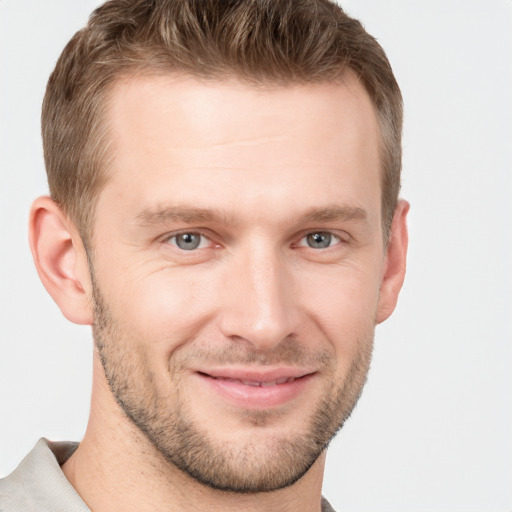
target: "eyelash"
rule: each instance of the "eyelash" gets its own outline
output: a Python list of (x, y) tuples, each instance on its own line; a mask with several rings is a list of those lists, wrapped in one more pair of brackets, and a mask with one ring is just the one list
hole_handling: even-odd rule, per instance
[[(297, 243), (292, 244), (292, 248), (298, 248), (303, 247), (315, 250), (326, 250), (341, 243), (347, 243), (341, 237), (329, 231), (319, 231), (310, 231), (302, 236)], [(206, 249), (204, 242), (206, 241), (213, 243), (209, 237), (200, 232), (190, 231), (179, 232), (165, 238), (166, 243), (175, 247), (182, 252), (194, 252), (200, 249)], [(188, 249), (179, 246), (178, 237), (186, 235), (195, 236), (200, 238), (196, 247), (192, 247)], [(320, 235), (325, 239), (309, 240), (310, 242), (319, 243), (326, 243), (325, 238), (327, 238), (328, 245), (325, 247), (313, 247), (308, 244), (308, 237), (314, 237)]]
[[(205, 247), (201, 247), (205, 241), (211, 242), (210, 238), (203, 234), (199, 232), (189, 231), (178, 233), (170, 236), (165, 239), (165, 242), (171, 245), (184, 252), (192, 252), (197, 250), (207, 248)], [(198, 236), (199, 238), (198, 246), (190, 249), (185, 249), (178, 245), (178, 237), (186, 235)]]
[[(337, 235), (329, 231), (313, 231), (308, 233), (301, 238), (297, 244), (294, 244), (294, 247), (304, 247), (321, 250), (324, 249), (328, 249), (342, 242), (342, 239)], [(304, 240), (308, 240), (309, 237), (314, 237), (319, 235), (328, 239), (327, 242), (328, 243), (327, 247), (313, 247), (309, 245), (302, 243)], [(321, 243), (325, 240), (317, 241), (319, 240), (314, 240), (315, 243)], [(336, 243), (331, 244), (331, 241), (333, 241)]]

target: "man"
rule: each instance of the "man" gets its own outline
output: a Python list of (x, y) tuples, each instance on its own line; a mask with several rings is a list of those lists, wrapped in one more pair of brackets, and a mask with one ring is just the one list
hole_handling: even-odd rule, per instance
[(332, 510), (320, 493), (327, 445), (349, 416), (361, 392), (370, 363), (375, 325), (385, 320), (394, 309), (405, 271), (407, 202), (398, 200), (400, 180), (401, 95), (382, 49), (360, 24), (327, 0), (273, 0), (210, 2), (194, 0), (111, 0), (94, 12), (87, 26), (71, 38), (49, 81), (43, 108), (43, 142), (51, 197), (38, 198), (31, 209), (30, 244), (41, 280), (68, 320), (92, 326), (95, 345), (92, 402), (88, 428), (80, 445), (41, 440), (13, 474), (0, 482), (0, 511), (14, 510), (188, 510), (309, 511)]

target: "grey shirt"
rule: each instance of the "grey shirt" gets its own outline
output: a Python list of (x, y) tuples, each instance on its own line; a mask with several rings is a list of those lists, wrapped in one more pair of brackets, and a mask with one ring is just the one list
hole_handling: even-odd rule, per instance
[[(78, 443), (62, 442), (51, 442), (43, 438), (38, 441), (34, 448), (23, 460), (14, 472), (5, 478), (0, 480), (0, 512), (91, 512), (83, 501), (64, 475), (60, 467), (72, 454), (78, 448)], [(335, 512), (326, 500), (322, 499), (322, 512)]]

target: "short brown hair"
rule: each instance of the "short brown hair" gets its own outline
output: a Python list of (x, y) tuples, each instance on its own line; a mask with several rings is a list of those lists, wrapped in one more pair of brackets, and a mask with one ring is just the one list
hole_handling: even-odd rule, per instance
[(45, 161), (51, 195), (78, 226), (84, 239), (91, 235), (95, 201), (108, 176), (108, 136), (102, 119), (108, 91), (122, 75), (177, 72), (208, 79), (231, 77), (254, 84), (321, 83), (338, 80), (346, 69), (353, 69), (366, 89), (376, 109), (382, 133), (381, 155), (382, 211), (384, 234), (388, 234), (400, 189), (402, 112), (401, 94), (383, 49), (364, 29), (360, 22), (346, 15), (339, 6), (328, 0), (109, 0), (93, 12), (86, 27), (76, 33), (64, 49), (49, 80), (43, 105), (42, 128)]

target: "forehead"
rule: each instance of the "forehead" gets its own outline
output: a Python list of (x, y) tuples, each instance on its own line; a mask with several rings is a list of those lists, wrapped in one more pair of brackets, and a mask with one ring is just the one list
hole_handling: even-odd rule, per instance
[[(219, 201), (235, 206), (248, 206), (263, 199), (271, 208), (284, 192), (283, 182), (299, 203), (334, 190), (356, 197), (357, 189), (379, 188), (379, 128), (374, 108), (364, 88), (352, 73), (347, 73), (342, 81), (327, 84), (254, 87), (232, 80), (217, 82), (204, 82), (188, 77), (164, 76), (141, 77), (121, 80), (113, 88), (108, 99), (107, 120), (113, 154), (113, 170), (106, 189), (139, 204), (169, 201), (204, 203), (198, 206), (211, 207), (214, 189)], [(378, 190), (372, 190), (373, 198), (380, 202)], [(338, 197), (330, 197), (330, 202), (336, 202)], [(343, 178), (354, 183), (341, 183)], [(317, 205), (304, 203), (305, 208)]]
[[(262, 85), (249, 85), (235, 79), (215, 80), (201, 80), (186, 76), (166, 74), (143, 76), (135, 76), (118, 80), (111, 89), (107, 99), (107, 121), (115, 136), (127, 125), (134, 129), (133, 120), (147, 134), (152, 124), (157, 131), (166, 123), (167, 134), (173, 137), (168, 141), (178, 145), (189, 146), (192, 137), (203, 137), (205, 142), (222, 143), (224, 138), (242, 138), (248, 135), (260, 135), (263, 126), (269, 133), (283, 131), (283, 124), (287, 123), (285, 135), (293, 133), (305, 123), (315, 123), (318, 130), (337, 130), (344, 121), (370, 132), (374, 131), (376, 118), (375, 110), (366, 91), (353, 72), (348, 70), (338, 81), (318, 84)], [(305, 122), (296, 125), (300, 117)]]

